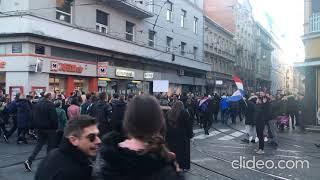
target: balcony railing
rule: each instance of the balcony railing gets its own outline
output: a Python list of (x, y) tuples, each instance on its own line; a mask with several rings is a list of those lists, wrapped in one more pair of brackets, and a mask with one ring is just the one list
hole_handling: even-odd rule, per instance
[(154, 15), (150, 12), (142, 8), (145, 5), (139, 5), (139, 4), (144, 1), (138, 0), (101, 0), (110, 6), (129, 14), (134, 17), (141, 18), (148, 18), (153, 16)]
[(310, 33), (316, 32), (320, 32), (320, 13), (313, 13), (310, 17), (310, 23), (309, 21), (310, 25)]

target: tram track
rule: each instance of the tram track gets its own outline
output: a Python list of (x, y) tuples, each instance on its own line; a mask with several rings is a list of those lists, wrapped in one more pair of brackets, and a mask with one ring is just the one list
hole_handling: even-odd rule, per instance
[[(225, 159), (225, 158), (213, 155), (212, 154), (199, 149), (196, 144), (195, 142), (193, 143), (194, 147), (193, 148), (198, 152), (202, 154), (215, 160), (221, 161), (226, 163), (230, 164), (230, 168), (231, 167), (232, 161)], [(245, 169), (261, 174), (275, 179), (282, 180), (291, 180), (288, 178), (276, 175), (270, 173), (255, 169), (247, 167), (243, 167), (241, 168)], [(215, 170), (206, 166), (201, 165), (198, 167), (202, 167), (202, 168), (207, 170), (211, 172), (216, 172), (214, 173), (219, 174), (230, 179), (236, 179), (228, 175), (224, 174), (221, 172)], [(192, 164), (195, 164), (193, 161)]]

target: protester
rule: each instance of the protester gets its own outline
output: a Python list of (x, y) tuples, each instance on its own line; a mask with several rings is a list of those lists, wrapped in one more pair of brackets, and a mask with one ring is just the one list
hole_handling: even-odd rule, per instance
[(118, 133), (113, 132), (104, 137), (102, 141), (101, 154), (100, 158), (97, 159), (96, 171), (95, 176), (100, 180), (130, 180), (134, 179), (141, 180), (179, 180), (185, 179), (176, 171), (179, 170), (175, 161), (175, 155), (168, 150), (165, 144), (163, 133), (165, 126), (165, 121), (158, 101), (153, 97), (146, 95), (141, 95), (135, 97), (129, 104), (125, 114), (124, 127), (127, 133), (128, 139), (125, 138)]
[(71, 120), (80, 115), (80, 109), (79, 102), (79, 98), (75, 97), (74, 96), (71, 100), (71, 105), (68, 107), (67, 112), (69, 120)]
[(97, 122), (98, 122), (98, 126), (100, 133), (100, 135), (101, 137), (111, 130), (109, 119), (110, 119), (112, 109), (110, 105), (106, 101), (106, 94), (107, 93), (103, 92), (99, 94), (99, 100), (92, 105), (89, 110), (89, 115), (96, 118)]
[(25, 95), (21, 94), (19, 98), (16, 102), (17, 110), (17, 119), (18, 135), (17, 144), (22, 144), (20, 143), (28, 144), (26, 137), (27, 132), (28, 133), (30, 122), (31, 124), (32, 116), (32, 105), (30, 101), (26, 99)]
[(112, 109), (111, 122), (110, 120), (111, 127), (113, 131), (118, 131), (116, 132), (122, 133), (122, 124), (126, 107), (127, 104), (126, 103), (123, 95), (119, 96), (119, 94), (115, 93), (113, 98), (110, 104), (111, 104)]
[(58, 117), (55, 108), (54, 104), (51, 101), (52, 95), (50, 92), (46, 92), (43, 97), (38, 103), (33, 106), (33, 116), (31, 124), (31, 126), (37, 129), (38, 131), (37, 137), (38, 137), (36, 146), (35, 147), (32, 153), (29, 157), (24, 163), (25, 167), (28, 171), (32, 171), (31, 166), (33, 161), (37, 155), (41, 150), (43, 146), (43, 145), (47, 144), (47, 154), (54, 148), (56, 147), (56, 132), (58, 128)]
[(99, 132), (95, 119), (87, 115), (76, 116), (72, 121), (68, 121), (67, 125), (64, 132), (64, 138), (62, 143), (60, 147), (56, 149), (49, 153), (47, 157), (41, 162), (39, 166), (35, 176), (35, 180), (90, 180), (92, 175), (92, 160), (97, 155), (98, 147), (101, 142), (98, 136)]
[(63, 136), (63, 132), (65, 127), (66, 121), (67, 123), (67, 118), (66, 113), (62, 107), (62, 102), (61, 100), (58, 100), (54, 101), (54, 103), (55, 106), (58, 119), (58, 126), (57, 133), (57, 137), (56, 142), (57, 140), (57, 147), (60, 144)]
[(188, 170), (190, 169), (190, 140), (192, 137), (193, 132), (192, 129), (192, 123), (190, 119), (189, 113), (184, 109), (184, 105), (181, 101), (177, 101), (173, 106), (171, 110), (167, 113), (167, 126), (166, 141), (170, 150), (176, 154), (177, 161), (181, 169)]
[(254, 143), (255, 143), (256, 135), (257, 135), (256, 130), (256, 118), (255, 120), (256, 107), (257, 97), (256, 96), (252, 96), (247, 100), (245, 100), (247, 107), (245, 111), (245, 117), (246, 135), (247, 135), (246, 139), (241, 140), (246, 143), (249, 143), (250, 137), (252, 138), (251, 142)]

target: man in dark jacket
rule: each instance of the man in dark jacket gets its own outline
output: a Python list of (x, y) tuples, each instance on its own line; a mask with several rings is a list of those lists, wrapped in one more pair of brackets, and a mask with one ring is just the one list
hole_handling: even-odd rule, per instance
[(9, 131), (7, 131), (6, 136), (8, 138), (12, 136), (17, 129), (17, 101), (18, 101), (21, 94), (19, 93), (18, 92), (15, 96), (14, 100), (12, 102), (7, 105), (7, 109), (6, 109), (8, 114), (11, 116), (13, 122), (13, 126), (11, 127)]
[(295, 129), (295, 120), (298, 116), (298, 103), (294, 96), (293, 95), (289, 95), (287, 99), (288, 99), (287, 104), (287, 108), (288, 114), (291, 118), (292, 125), (292, 129)]
[(70, 121), (69, 121), (65, 129), (63, 142), (59, 148), (52, 151), (48, 155), (40, 164), (37, 171), (35, 176), (35, 180), (90, 180), (92, 172), (92, 159), (97, 155), (98, 147), (101, 142), (98, 136), (99, 132), (95, 119), (87, 115), (81, 115)]
[(55, 105), (51, 101), (52, 96), (50, 92), (46, 92), (43, 97), (38, 103), (34, 104), (32, 111), (33, 111), (33, 116), (31, 124), (32, 127), (38, 130), (38, 138), (37, 143), (34, 149), (32, 154), (29, 157), (24, 163), (25, 167), (28, 171), (31, 171), (31, 166), (32, 162), (45, 144), (47, 143), (47, 153), (49, 153), (56, 145), (56, 131), (58, 127), (58, 119), (57, 114), (55, 109)]
[(218, 122), (218, 115), (220, 108), (219, 110), (220, 99), (219, 95), (215, 93), (213, 99), (213, 108), (214, 122)]
[(89, 110), (89, 115), (96, 118), (97, 122), (98, 122), (98, 126), (100, 133), (100, 137), (101, 137), (105, 134), (110, 131), (110, 124), (109, 119), (111, 115), (111, 111), (112, 109), (110, 105), (106, 102), (106, 94), (107, 93), (103, 92), (99, 94), (99, 100), (93, 104), (91, 108)]
[(112, 111), (111, 120), (110, 122), (112, 130), (116, 131), (120, 133), (122, 133), (122, 124), (124, 116), (124, 115), (126, 108), (126, 102), (124, 101), (124, 97), (123, 95), (119, 96), (119, 94), (115, 93), (111, 102)]
[(251, 96), (248, 100), (244, 100), (247, 105), (245, 111), (245, 118), (246, 132), (247, 136), (246, 139), (241, 140), (246, 143), (249, 143), (250, 137), (252, 137), (251, 143), (255, 143), (256, 135), (257, 135), (256, 130), (255, 124), (256, 126), (255, 115), (256, 105), (257, 97), (255, 96)]

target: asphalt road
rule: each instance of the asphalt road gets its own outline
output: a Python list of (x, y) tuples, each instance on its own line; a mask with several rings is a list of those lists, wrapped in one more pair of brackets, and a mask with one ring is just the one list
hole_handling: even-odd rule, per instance
[[(244, 130), (244, 125), (231, 126), (231, 127), (220, 124), (214, 124), (209, 136), (205, 135), (202, 129), (196, 128), (194, 130), (195, 136), (192, 140), (191, 147), (191, 170), (185, 174), (187, 180), (215, 179), (237, 179), (254, 180), (261, 179), (266, 180), (270, 179), (297, 180), (303, 179), (314, 180), (320, 179), (320, 148), (315, 147), (313, 143), (320, 143), (320, 134), (308, 132), (304, 135), (297, 130), (286, 129), (283, 133), (279, 133), (279, 146), (276, 148), (270, 145), (266, 144), (264, 155), (257, 155), (255, 152), (259, 144), (247, 144), (240, 141), (245, 137)], [(35, 142), (31, 142), (27, 145), (18, 145), (14, 143), (14, 139), (11, 139), (9, 144), (4, 143), (0, 138), (0, 180), (32, 180), (38, 164), (40, 160), (35, 161), (33, 165), (33, 172), (28, 172), (24, 169), (23, 162), (30, 154), (34, 146)], [(260, 161), (266, 165), (261, 167), (255, 166), (249, 163), (249, 167), (243, 167), (237, 166), (239, 162), (246, 163), (250, 160)], [(42, 158), (45, 156), (44, 149), (37, 158)], [(303, 168), (300, 166), (302, 161), (305, 163)], [(279, 161), (281, 166), (278, 166)], [(232, 165), (236, 166), (233, 169)]]

